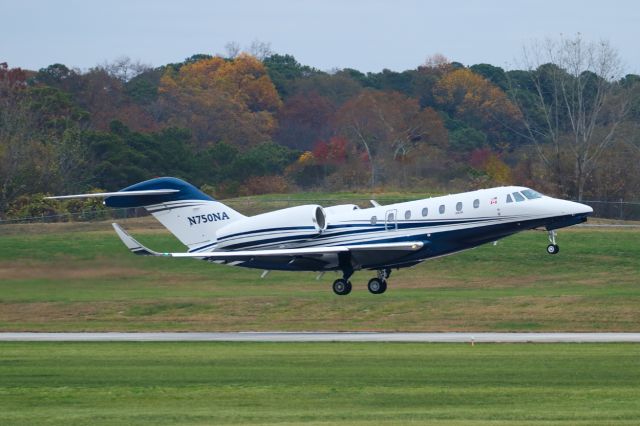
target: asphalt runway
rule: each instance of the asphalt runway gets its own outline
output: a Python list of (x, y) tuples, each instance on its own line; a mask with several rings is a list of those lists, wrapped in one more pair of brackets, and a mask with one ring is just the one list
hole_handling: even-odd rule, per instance
[(16, 333), (6, 332), (0, 334), (0, 342), (16, 341), (25, 342), (33, 341), (50, 342), (195, 342), (200, 341), (223, 342), (413, 342), (436, 343), (590, 343), (640, 342), (640, 333), (417, 333), (353, 332), (180, 332), (130, 333), (111, 332), (99, 333), (34, 333), (24, 332)]

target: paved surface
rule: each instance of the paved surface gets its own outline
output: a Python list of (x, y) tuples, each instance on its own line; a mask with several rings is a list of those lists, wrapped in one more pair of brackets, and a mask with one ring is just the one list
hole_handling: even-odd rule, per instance
[(108, 332), (106, 333), (0, 333), (0, 341), (94, 342), (111, 341), (131, 341), (184, 342), (207, 341), (244, 342), (467, 342), (519, 343), (526, 342), (548, 343), (555, 342), (640, 342), (640, 333), (380, 333), (358, 332), (243, 332), (211, 333), (207, 332), (189, 333), (172, 332), (146, 333), (126, 333)]

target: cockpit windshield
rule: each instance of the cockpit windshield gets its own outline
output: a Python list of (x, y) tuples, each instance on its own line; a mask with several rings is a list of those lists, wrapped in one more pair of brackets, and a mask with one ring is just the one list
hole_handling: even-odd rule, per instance
[(542, 198), (542, 195), (539, 193), (531, 189), (524, 189), (526, 190), (522, 190), (521, 192), (526, 198), (530, 200), (540, 198)]

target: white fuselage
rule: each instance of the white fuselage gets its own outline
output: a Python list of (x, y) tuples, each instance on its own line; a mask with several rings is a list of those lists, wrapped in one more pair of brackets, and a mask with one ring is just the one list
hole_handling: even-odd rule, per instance
[[(239, 232), (231, 233), (222, 228), (224, 250), (246, 250), (321, 247), (349, 245), (421, 241), (425, 243), (424, 248), (418, 252), (399, 258), (397, 253), (357, 259), (355, 268), (370, 268), (391, 267), (413, 264), (428, 258), (454, 253), (531, 228), (544, 227), (550, 230), (583, 222), (592, 211), (591, 207), (582, 204), (540, 195), (524, 187), (511, 186), (493, 188), (362, 209), (354, 205), (342, 205), (324, 208), (325, 222), (322, 227), (310, 226), (311, 216), (305, 221), (301, 221), (300, 212), (305, 210), (301, 208), (281, 209), (277, 223), (267, 219), (279, 213), (273, 212), (264, 215), (265, 221), (261, 222), (260, 215), (251, 219), (252, 228), (248, 232), (241, 221), (233, 225)], [(259, 261), (254, 265), (249, 262), (242, 262), (242, 266), (278, 269), (295, 269), (293, 263), (286, 265), (267, 265)], [(309, 211), (315, 211), (320, 206), (309, 206)], [(303, 223), (307, 226), (296, 226)]]

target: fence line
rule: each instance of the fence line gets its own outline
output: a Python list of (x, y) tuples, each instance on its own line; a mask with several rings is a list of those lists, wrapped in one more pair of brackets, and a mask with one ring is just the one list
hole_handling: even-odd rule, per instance
[[(338, 204), (357, 204), (362, 207), (370, 205), (370, 199), (375, 198), (380, 202), (389, 204), (399, 202), (410, 201), (410, 198), (380, 198), (376, 197), (364, 198), (324, 199), (303, 199), (286, 197), (288, 198), (239, 199), (219, 200), (222, 202), (246, 214), (257, 214), (272, 210), (306, 204), (318, 204), (327, 206)], [(150, 215), (144, 208), (119, 208), (117, 209), (93, 210), (85, 210), (79, 212), (34, 216), (0, 220), (0, 225), (38, 223), (73, 222), (88, 222), (93, 221), (138, 218)], [(590, 205), (594, 210), (593, 217), (622, 220), (640, 220), (640, 201), (616, 201), (584, 200), (580, 202)]]

